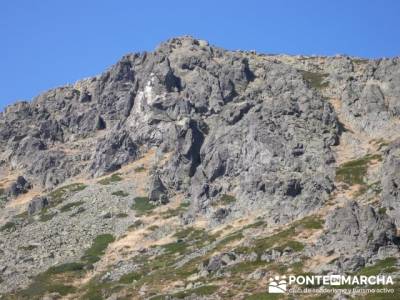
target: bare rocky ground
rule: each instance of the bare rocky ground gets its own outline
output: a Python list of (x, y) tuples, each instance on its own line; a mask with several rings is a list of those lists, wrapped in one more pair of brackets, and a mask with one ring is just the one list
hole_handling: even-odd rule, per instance
[[(181, 37), (162, 43), (154, 52), (128, 55), (101, 75), (44, 93), (31, 102), (18, 103), (8, 107), (0, 116), (0, 299), (269, 299), (265, 291), (269, 277), (279, 274), (390, 274), (397, 278), (400, 273), (398, 227), (400, 212), (400, 142), (400, 73), (399, 58), (368, 60), (344, 56), (320, 57), (269, 55), (238, 51), (227, 51), (189, 37)], [(394, 299), (400, 294), (396, 280)], [(324, 295), (314, 299), (331, 299), (333, 295)]]

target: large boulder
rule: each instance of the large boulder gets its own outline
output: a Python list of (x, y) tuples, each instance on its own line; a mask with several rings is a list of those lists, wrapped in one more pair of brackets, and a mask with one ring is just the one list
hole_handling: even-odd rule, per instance
[(155, 174), (151, 177), (149, 187), (149, 195), (148, 197), (150, 201), (155, 202), (163, 203), (164, 204), (168, 202), (167, 190), (160, 178), (159, 174)]
[(18, 176), (15, 182), (14, 181), (8, 189), (7, 189), (6, 193), (8, 197), (15, 198), (19, 196), (20, 194), (27, 193), (29, 189), (33, 188), (32, 187), (31, 183), (26, 180), (23, 176)]
[(49, 205), (49, 202), (47, 197), (43, 196), (36, 196), (29, 203), (27, 211), (29, 215), (33, 215), (40, 212)]
[(383, 212), (377, 212), (372, 206), (360, 205), (356, 201), (351, 201), (346, 206), (335, 209), (327, 218), (324, 232), (316, 244), (319, 253), (330, 255), (338, 255), (341, 259), (342, 264), (344, 268), (354, 269), (377, 255), (380, 249), (390, 246), (397, 249), (399, 255), (398, 240), (396, 233), (396, 226), (393, 220)]

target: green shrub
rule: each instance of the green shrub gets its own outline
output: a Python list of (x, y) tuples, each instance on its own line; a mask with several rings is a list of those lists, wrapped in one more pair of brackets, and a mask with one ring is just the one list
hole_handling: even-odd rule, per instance
[(75, 280), (76, 276), (82, 273), (84, 265), (80, 263), (68, 263), (60, 265), (51, 267), (46, 271), (36, 276), (28, 287), (18, 293), (17, 299), (43, 299), (43, 296), (48, 293), (58, 293), (62, 296), (75, 292), (77, 290), (74, 286), (66, 284), (66, 282)]
[(146, 171), (146, 168), (142, 166), (138, 167), (133, 170), (137, 173), (140, 173)]
[(134, 200), (134, 202), (131, 207), (132, 209), (136, 211), (138, 215), (141, 215), (149, 212), (155, 208), (155, 205), (149, 201), (150, 200), (146, 197), (136, 197)]
[(385, 207), (381, 207), (378, 209), (378, 213), (382, 215), (386, 214), (387, 208)]
[(49, 195), (51, 199), (50, 206), (55, 206), (59, 204), (65, 200), (68, 195), (84, 190), (87, 186), (81, 183), (76, 183), (68, 185), (56, 189), (49, 193)]
[(108, 185), (115, 182), (121, 181), (124, 179), (119, 175), (121, 175), (120, 173), (116, 173), (106, 178), (99, 180), (98, 183), (102, 185)]
[(84, 270), (85, 265), (83, 263), (71, 262), (72, 263), (67, 263), (55, 266), (52, 267), (48, 269), (47, 273), (50, 274), (57, 274), (69, 272), (81, 271)]
[(54, 218), (54, 217), (58, 214), (54, 212), (52, 213), (47, 213), (46, 210), (44, 211), (40, 214), (40, 218), (39, 221), (42, 222), (46, 222)]
[(83, 296), (79, 299), (84, 300), (102, 300), (107, 298), (111, 296), (112, 290), (112, 283), (108, 282), (100, 282), (95, 276), (89, 283), (85, 285), (83, 291), (84, 293)]
[(254, 240), (254, 244), (250, 246), (242, 246), (237, 248), (235, 252), (242, 253), (248, 253), (255, 252), (260, 256), (267, 250), (273, 247), (279, 247), (292, 240), (291, 239), (296, 236), (295, 231), (295, 227), (291, 227), (287, 229), (268, 237), (258, 239)]
[(0, 231), (14, 231), (16, 228), (16, 224), (14, 222), (10, 221), (6, 223), (1, 227), (0, 226)]
[(124, 213), (119, 213), (115, 216), (118, 218), (125, 218), (129, 216), (128, 214)]
[(359, 271), (359, 275), (372, 276), (377, 275), (381, 273), (385, 273), (385, 270), (388, 269), (392, 268), (397, 263), (397, 259), (393, 257), (391, 257), (384, 259), (377, 262), (372, 266), (368, 266)]
[(35, 245), (29, 245), (27, 246), (20, 246), (19, 249), (22, 250), (27, 251), (31, 251), (35, 249), (36, 248), (38, 247)]
[(320, 217), (314, 216), (310, 216), (303, 218), (303, 219), (296, 222), (295, 225), (298, 226), (300, 225), (301, 226), (306, 229), (322, 229), (324, 224), (324, 222)]
[(292, 273), (297, 274), (302, 274), (304, 272), (303, 269), (304, 265), (304, 261), (298, 261), (300, 262), (296, 262), (290, 265), (291, 270), (292, 268)]
[(25, 211), (19, 214), (15, 215), (15, 218), (20, 219), (25, 219), (29, 217), (28, 213), (29, 212)]
[(87, 262), (91, 264), (96, 262), (100, 260), (100, 257), (104, 254), (106, 249), (110, 243), (114, 242), (115, 239), (113, 235), (109, 234), (101, 234), (103, 235), (98, 235), (94, 240), (91, 247), (85, 251), (84, 256), (83, 254), (82, 260)]
[(217, 247), (216, 245), (216, 250), (219, 250), (223, 248), (228, 244), (229, 244), (234, 241), (242, 239), (244, 237), (242, 232), (240, 231), (236, 232), (235, 232), (228, 235), (219, 241), (218, 242)]
[(305, 81), (307, 81), (310, 85), (312, 87), (317, 89), (321, 89), (326, 88), (329, 84), (328, 82), (324, 82), (324, 81), (328, 76), (328, 74), (320, 73), (316, 73), (303, 70), (300, 70), (301, 73)]
[(203, 234), (205, 230), (201, 229), (197, 229), (193, 227), (189, 227), (184, 229), (183, 229), (175, 233), (174, 236), (179, 239), (182, 239), (197, 238)]
[(75, 201), (77, 202), (72, 202), (65, 205), (60, 208), (60, 211), (63, 212), (67, 212), (71, 210), (72, 208), (80, 206), (85, 203), (82, 201)]
[(177, 241), (175, 242), (170, 243), (160, 246), (164, 249), (165, 249), (167, 253), (173, 253), (173, 254), (177, 253), (181, 254), (185, 253), (188, 247), (188, 244), (185, 242), (181, 241)]
[(256, 261), (244, 261), (237, 264), (233, 265), (230, 269), (233, 274), (237, 274), (239, 273), (241, 274), (246, 273), (250, 273), (261, 267), (263, 267), (267, 265), (268, 263), (264, 261), (258, 260), (254, 260)]
[(125, 197), (129, 196), (129, 193), (125, 192), (121, 190), (118, 191), (114, 192), (113, 191), (112, 195), (121, 197)]
[(221, 196), (220, 201), (221, 203), (226, 205), (236, 202), (236, 198), (234, 196), (226, 194), (225, 194)]
[(237, 201), (237, 200), (234, 196), (226, 194), (223, 194), (217, 201), (213, 203), (213, 207), (214, 206), (221, 204), (224, 205), (228, 205), (233, 203)]
[(276, 249), (282, 251), (287, 247), (291, 248), (295, 252), (299, 252), (303, 250), (305, 245), (300, 242), (292, 240), (290, 240), (277, 247)]
[(140, 274), (135, 272), (131, 272), (127, 274), (124, 274), (119, 280), (119, 282), (125, 284), (129, 284), (140, 279), (143, 276)]

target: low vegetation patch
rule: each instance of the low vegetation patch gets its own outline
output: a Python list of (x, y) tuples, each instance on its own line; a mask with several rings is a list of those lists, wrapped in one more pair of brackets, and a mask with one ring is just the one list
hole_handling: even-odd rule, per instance
[(110, 243), (114, 242), (115, 239), (113, 235), (109, 234), (101, 234), (103, 235), (98, 235), (94, 240), (91, 247), (85, 251), (84, 255), (82, 258), (82, 260), (88, 263), (92, 264), (100, 260), (100, 258), (104, 253), (106, 249)]
[(249, 246), (239, 246), (235, 251), (239, 253), (249, 253), (253, 252), (257, 253), (259, 257), (266, 251), (270, 249), (274, 249), (282, 251), (289, 246), (293, 251), (298, 252), (302, 251), (304, 248), (304, 244), (294, 239), (297, 235), (297, 231), (306, 229), (311, 230), (315, 230), (322, 229), (324, 223), (322, 219), (316, 216), (309, 216), (293, 223), (292, 226), (287, 229), (281, 231), (268, 237), (255, 239), (253, 245)]
[(322, 229), (324, 225), (324, 221), (319, 217), (315, 216), (310, 216), (303, 218), (303, 219), (296, 222), (295, 223), (294, 225), (297, 227), (301, 227), (305, 229)]
[(30, 245), (26, 246), (20, 246), (19, 249), (25, 251), (31, 251), (37, 248), (37, 246), (35, 245)]
[(103, 282), (97, 278), (95, 277), (87, 284), (85, 286), (83, 290), (83, 296), (79, 299), (86, 300), (102, 300), (107, 298), (112, 295), (113, 289), (113, 283), (111, 282)]
[(382, 155), (376, 154), (374, 155), (366, 155), (365, 157), (344, 163), (336, 170), (336, 180), (345, 183), (349, 185), (361, 184), (365, 184), (364, 179), (368, 169), (369, 164), (374, 160), (382, 161)]
[(258, 254), (258, 256), (260, 256), (267, 250), (272, 248), (273, 247), (278, 247), (282, 245), (286, 242), (288, 242), (288, 239), (291, 239), (296, 236), (295, 232), (294, 227), (290, 228), (282, 231), (271, 236), (254, 240), (254, 244), (253, 246), (245, 247), (240, 247), (237, 249), (239, 253), (249, 253), (254, 252)]
[(75, 201), (77, 202), (72, 202), (65, 205), (60, 208), (60, 211), (63, 212), (67, 212), (69, 211), (75, 207), (81, 206), (81, 205), (85, 203), (82, 201)]
[(0, 226), (0, 231), (11, 231), (15, 230), (16, 226), (16, 224), (14, 222), (10, 221), (6, 223), (1, 227)]
[(120, 191), (113, 192), (112, 195), (120, 197), (125, 197), (129, 196), (129, 193), (125, 192), (126, 191), (118, 190)]
[(181, 254), (185, 253), (188, 247), (188, 245), (186, 242), (178, 240), (178, 241), (166, 244), (161, 246), (162, 248), (166, 250), (167, 253), (173, 253), (173, 254), (177, 253)]
[(208, 296), (213, 294), (218, 290), (218, 286), (212, 285), (204, 285), (199, 287), (188, 290), (183, 291), (173, 294), (172, 296), (176, 298), (181, 299), (191, 296), (193, 294), (194, 294), (200, 297), (203, 296)]
[(188, 202), (182, 202), (177, 208), (173, 209), (169, 209), (166, 211), (161, 213), (161, 216), (166, 219), (178, 216), (185, 212), (190, 205), (190, 203)]
[(226, 194), (223, 194), (220, 199), (220, 203), (224, 204), (225, 205), (226, 205), (236, 202), (236, 198), (234, 196)]
[(129, 272), (131, 273), (124, 274), (119, 280), (119, 282), (125, 284), (129, 284), (140, 279), (142, 276), (142, 275), (136, 272)]
[(71, 263), (67, 263), (55, 266), (48, 269), (47, 273), (50, 274), (57, 274), (69, 272), (80, 271), (84, 270), (85, 265), (83, 263), (79, 263), (73, 262)]
[(388, 268), (389, 270), (395, 266), (397, 262), (397, 259), (393, 257), (390, 257), (379, 261), (372, 266), (369, 266), (365, 267), (359, 271), (359, 275), (372, 276), (377, 275), (381, 273), (385, 273)]
[(234, 241), (242, 239), (244, 237), (242, 231), (237, 231), (239, 232), (235, 232), (228, 235), (222, 239), (218, 241), (218, 243), (215, 249), (217, 250), (221, 250), (222, 249), (227, 245), (233, 242)]
[(328, 74), (311, 72), (303, 70), (300, 70), (301, 73), (305, 81), (307, 81), (310, 85), (312, 87), (318, 89), (322, 89), (328, 87), (329, 83), (324, 80), (328, 77)]
[(213, 206), (222, 205), (228, 205), (236, 202), (237, 200), (234, 196), (226, 194), (223, 194), (217, 201), (213, 203)]
[(118, 218), (125, 218), (129, 216), (127, 213), (119, 213), (115, 216)]
[(27, 219), (29, 216), (27, 211), (25, 211), (19, 214), (15, 215), (15, 218), (20, 219)]
[(116, 173), (106, 178), (99, 180), (98, 183), (102, 185), (109, 185), (115, 182), (122, 181), (123, 179), (120, 173)]
[(28, 299), (43, 299), (43, 296), (48, 293), (58, 293), (62, 296), (73, 293), (77, 290), (72, 284), (68, 284), (68, 282), (72, 283), (76, 278), (82, 276), (84, 267), (84, 264), (80, 263), (75, 263), (73, 262), (51, 267), (46, 271), (40, 274), (34, 278), (32, 283), (24, 290), (18, 293), (18, 296), (23, 296), (19, 298)]
[(304, 248), (304, 244), (300, 242), (292, 240), (291, 240), (284, 243), (276, 248), (274, 249), (281, 251), (283, 251), (286, 247), (291, 248), (294, 252), (298, 252), (303, 250)]
[(136, 168), (133, 170), (137, 173), (141, 173), (147, 170), (146, 169), (146, 168), (142, 166), (140, 166)]
[(134, 200), (134, 202), (131, 207), (132, 209), (136, 211), (138, 215), (142, 215), (148, 213), (153, 210), (156, 206), (148, 200), (150, 199), (146, 197), (136, 197)]
[(387, 208), (385, 207), (381, 207), (378, 209), (378, 213), (382, 215), (386, 214)]
[(51, 199), (50, 206), (55, 206), (59, 204), (64, 201), (67, 197), (74, 193), (84, 190), (87, 186), (81, 183), (76, 183), (58, 188), (49, 193), (49, 195)]
[(52, 212), (50, 213), (46, 211), (48, 210), (44, 210), (40, 215), (39, 221), (42, 222), (46, 222), (54, 218), (57, 214), (56, 212)]

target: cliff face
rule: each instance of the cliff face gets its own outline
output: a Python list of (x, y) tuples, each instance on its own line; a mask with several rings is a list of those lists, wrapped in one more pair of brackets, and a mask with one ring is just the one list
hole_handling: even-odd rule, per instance
[[(32, 292), (32, 275), (46, 276), (50, 266), (80, 261), (79, 276), (65, 293), (80, 297), (90, 288), (84, 285), (87, 280), (99, 277), (98, 282), (121, 282), (120, 277), (136, 272), (135, 286), (118, 292), (145, 298), (152, 294), (166, 294), (193, 289), (194, 285), (218, 271), (222, 276), (245, 261), (261, 262), (252, 272), (259, 272), (266, 265), (278, 263), (285, 266), (301, 261), (305, 271), (355, 271), (381, 259), (398, 257), (396, 225), (400, 217), (399, 186), (400, 84), (400, 59), (363, 60), (344, 56), (318, 57), (267, 55), (216, 48), (204, 41), (184, 37), (172, 39), (160, 45), (154, 52), (126, 55), (115, 65), (99, 76), (46, 92), (30, 102), (15, 103), (0, 114), (0, 201), (3, 208), (0, 214), (1, 229), (0, 291), (9, 292), (28, 287), (15, 297), (41, 296), (52, 291), (48, 287)], [(155, 268), (140, 263), (144, 256), (148, 261), (166, 259), (170, 273), (185, 267), (174, 260), (196, 262), (195, 270), (184, 276), (193, 285), (185, 290), (179, 286), (170, 289), (147, 282), (143, 272), (158, 275)], [(110, 234), (109, 247), (92, 260), (82, 257), (99, 236), (104, 237)], [(260, 247), (258, 239), (273, 239), (272, 229), (282, 232), (288, 225), (291, 232), (285, 248), (276, 241)], [(236, 234), (235, 244), (218, 244), (228, 237)], [(118, 254), (124, 246), (129, 247), (128, 260)], [(232, 254), (227, 262), (220, 257), (221, 249)], [(220, 296), (224, 292), (216, 286), (210, 297)], [(181, 241), (186, 246), (171, 255), (169, 247), (181, 247)], [(257, 293), (265, 273), (252, 291)], [(247, 292), (236, 290), (239, 299)], [(315, 257), (324, 258), (324, 263), (315, 261)], [(176, 283), (183, 278), (169, 278)], [(200, 262), (207, 259), (212, 266)], [(178, 236), (183, 229), (188, 234)]]

